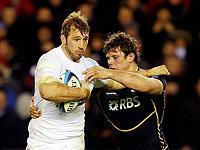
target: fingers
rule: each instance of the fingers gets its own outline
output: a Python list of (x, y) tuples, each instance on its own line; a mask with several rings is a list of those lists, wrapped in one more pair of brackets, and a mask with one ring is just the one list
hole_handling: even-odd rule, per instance
[(85, 81), (81, 81), (82, 85), (81, 86), (84, 91), (85, 95), (85, 98), (81, 100), (84, 102), (86, 102), (89, 98), (91, 94), (91, 89), (89, 87), (89, 83)]
[(163, 74), (166, 75), (170, 75), (170, 73), (165, 65), (163, 65), (161, 66), (163, 70)]
[(89, 100), (91, 94), (91, 90), (89, 86), (89, 82), (82, 81), (83, 85), (82, 83), (82, 88), (86, 88), (84, 89), (88, 92), (86, 92), (87, 94), (85, 95), (87, 95), (85, 99), (83, 99), (83, 102), (85, 102)]
[(165, 65), (162, 65), (158, 66), (148, 70), (146, 70), (146, 76), (154, 76), (157, 75), (155, 76), (164, 75), (170, 75), (170, 73)]
[(81, 81), (81, 87), (86, 89), (90, 91), (89, 84), (89, 83), (85, 81)]
[(40, 114), (38, 113), (34, 113), (36, 114), (31, 114), (31, 118), (36, 119), (40, 117), (41, 116), (41, 112)]
[(90, 81), (94, 80), (94, 73), (92, 72), (88, 72), (87, 74), (86, 72), (84, 79), (86, 82), (90, 82)]
[(85, 75), (84, 78), (85, 81), (89, 81), (90, 77), (92, 76), (91, 72), (91, 68), (89, 68), (87, 69), (81, 73)]
[(35, 107), (34, 104), (34, 96), (31, 97), (30, 110), (31, 118), (35, 119), (41, 116), (41, 111), (37, 108), (39, 107)]
[(100, 70), (104, 68), (100, 66), (97, 66), (89, 68), (82, 72), (82, 74), (87, 74)]
[(93, 66), (95, 67), (87, 68), (84, 72), (83, 70), (82, 74), (88, 74), (86, 73), (90, 72), (95, 69), (99, 67), (97, 66)]
[(90, 82), (94, 80), (95, 78), (96, 73), (97, 75), (97, 69), (99, 68), (95, 67), (91, 67), (93, 68), (85, 69), (87, 70), (83, 71), (82, 75), (83, 73), (85, 75), (84, 80), (88, 82)]
[(30, 107), (34, 106), (34, 96), (32, 96), (31, 99)]
[(41, 116), (41, 112), (37, 107), (33, 106), (31, 108), (30, 106), (30, 110), (31, 118), (35, 119)]
[(98, 66), (96, 66), (85, 70), (83, 73), (85, 75), (84, 80), (87, 81), (91, 82), (92, 81), (96, 79), (100, 79), (99, 78), (103, 79), (107, 78), (106, 69), (104, 67)]
[(152, 69), (151, 72), (152, 70), (152, 75), (170, 75), (170, 74), (166, 66), (164, 65), (160, 65), (162, 66), (158, 66), (154, 68), (152, 68)]

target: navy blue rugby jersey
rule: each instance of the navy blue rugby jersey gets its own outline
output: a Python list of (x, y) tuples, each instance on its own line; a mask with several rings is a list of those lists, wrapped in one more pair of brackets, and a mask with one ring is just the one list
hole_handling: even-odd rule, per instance
[[(101, 90), (97, 96), (99, 105), (102, 112), (108, 121), (117, 132), (128, 132), (136, 130), (139, 128), (141, 129), (146, 126), (143, 125), (145, 124), (149, 124), (148, 121), (153, 121), (154, 127), (152, 128), (159, 128), (160, 124), (162, 123), (162, 119), (164, 114), (165, 105), (165, 101), (164, 97), (165, 95), (164, 90), (161, 95), (151, 95), (135, 91), (136, 90), (126, 88), (125, 89), (117, 90)], [(164, 79), (160, 77), (154, 76), (154, 78), (158, 78), (163, 84), (165, 90), (166, 82)]]
[(164, 78), (156, 76), (152, 78), (157, 78), (163, 83), (164, 87), (162, 94), (158, 95), (152, 95), (136, 91), (132, 89), (127, 88), (119, 90), (106, 90), (104, 89), (99, 92), (97, 96), (98, 103), (101, 110), (107, 120), (111, 125), (115, 138), (117, 142), (117, 149), (120, 150), (168, 150), (168, 146), (161, 128), (161, 125), (164, 114), (165, 106), (165, 92), (166, 82)]

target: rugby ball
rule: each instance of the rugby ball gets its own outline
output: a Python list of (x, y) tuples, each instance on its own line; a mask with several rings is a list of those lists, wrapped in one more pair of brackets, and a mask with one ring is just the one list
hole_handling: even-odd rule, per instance
[[(67, 71), (63, 73), (60, 77), (60, 82), (69, 86), (74, 87), (81, 87), (81, 84), (79, 80), (74, 73), (68, 70)], [(56, 105), (59, 109), (61, 112), (65, 112), (67, 113), (72, 111), (77, 107), (80, 102), (78, 101), (72, 101), (70, 102), (60, 102), (56, 104), (58, 105)]]

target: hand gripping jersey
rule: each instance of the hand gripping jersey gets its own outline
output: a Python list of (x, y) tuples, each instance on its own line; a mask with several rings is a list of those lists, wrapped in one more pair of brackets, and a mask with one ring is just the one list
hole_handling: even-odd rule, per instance
[[(135, 91), (131, 89), (125, 88), (127, 89), (115, 90), (103, 90), (99, 93), (98, 98), (98, 102), (103, 114), (111, 125), (113, 129), (114, 134), (120, 146), (120, 149), (126, 150), (127, 149), (136, 150), (134, 149), (141, 150), (162, 150), (167, 149), (167, 145), (166, 143), (160, 127), (164, 113), (165, 104), (164, 97), (164, 92), (160, 95), (150, 95), (143, 93)], [(164, 85), (165, 88), (165, 80), (160, 79)]]

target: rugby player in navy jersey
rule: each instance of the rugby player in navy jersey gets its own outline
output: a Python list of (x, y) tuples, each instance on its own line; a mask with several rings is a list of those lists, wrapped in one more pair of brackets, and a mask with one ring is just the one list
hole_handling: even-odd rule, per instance
[[(139, 51), (140, 47), (136, 39), (127, 34), (122, 32), (111, 34), (105, 42), (104, 51), (106, 54), (109, 69), (104, 68), (99, 66), (97, 67), (93, 67), (84, 71), (85, 76), (85, 80), (89, 81), (94, 81), (97, 79), (111, 79), (111, 81), (116, 81), (109, 85), (108, 89), (102, 89), (98, 90), (97, 99), (101, 110), (103, 114), (111, 125), (112, 129), (118, 145), (117, 150), (167, 150), (168, 146), (162, 131), (162, 123), (165, 107), (165, 92), (166, 82), (163, 76), (158, 76), (146, 77), (147, 72), (142, 75), (143, 70), (138, 67)], [(124, 87), (123, 89), (113, 90), (118, 88), (120, 82)]]

